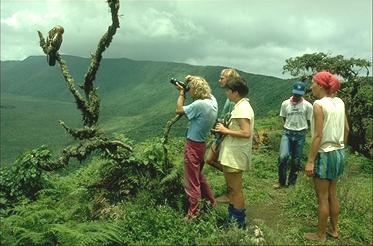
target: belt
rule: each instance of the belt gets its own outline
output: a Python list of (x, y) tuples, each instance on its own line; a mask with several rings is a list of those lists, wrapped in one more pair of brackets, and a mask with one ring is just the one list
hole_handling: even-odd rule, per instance
[(291, 130), (284, 128), (284, 131), (287, 131), (297, 133), (301, 133), (306, 132), (307, 129), (297, 130)]
[(195, 143), (202, 144), (206, 142), (204, 141), (198, 141), (192, 140), (189, 138), (187, 138), (187, 140), (192, 142)]

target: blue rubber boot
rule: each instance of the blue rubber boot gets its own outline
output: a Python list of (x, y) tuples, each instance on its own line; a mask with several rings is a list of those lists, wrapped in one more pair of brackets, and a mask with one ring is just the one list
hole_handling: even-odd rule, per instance
[(237, 209), (231, 204), (229, 204), (228, 209), (228, 217), (224, 227), (228, 227), (230, 223), (234, 222), (237, 223), (238, 228), (243, 229), (247, 228), (246, 227), (246, 223), (245, 221), (246, 215), (245, 213), (246, 209)]

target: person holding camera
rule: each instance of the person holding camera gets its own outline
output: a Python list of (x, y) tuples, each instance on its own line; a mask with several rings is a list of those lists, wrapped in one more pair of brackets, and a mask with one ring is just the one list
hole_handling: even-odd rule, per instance
[(300, 170), (306, 133), (312, 116), (312, 105), (302, 97), (305, 93), (305, 83), (298, 81), (294, 83), (292, 91), (292, 96), (288, 99), (282, 102), (280, 114), (284, 121), (284, 126), (283, 133), (280, 144), (280, 154), (278, 160), (278, 183), (273, 185), (273, 189), (280, 189), (286, 187), (286, 183), (287, 179), (286, 176), (289, 157), (291, 157), (291, 165), (287, 185), (295, 185), (297, 179), (297, 175)]
[[(311, 89), (314, 96), (319, 99), (313, 103), (313, 117), (311, 126), (312, 140), (311, 147), (307, 163), (305, 169), (307, 176), (313, 177), (314, 187), (318, 200), (318, 233), (306, 233), (304, 237), (308, 240), (324, 242), (327, 234), (333, 238), (339, 238), (338, 225), (338, 220), (340, 208), (337, 196), (337, 185), (339, 177), (343, 174), (345, 162), (345, 156), (344, 149), (347, 143), (349, 128), (345, 111), (345, 103), (339, 98), (335, 96), (340, 87), (340, 83), (336, 76), (326, 71), (322, 71), (313, 76)], [(327, 231), (328, 219), (330, 216), (330, 229)]]
[(249, 91), (246, 81), (242, 78), (238, 77), (232, 77), (227, 79), (224, 87), (228, 98), (231, 101), (235, 104), (230, 116), (226, 125), (217, 122), (216, 128), (211, 131), (224, 135), (220, 148), (218, 160), (222, 168), (227, 185), (229, 197), (228, 218), (228, 222), (236, 222), (239, 228), (243, 228), (246, 226), (245, 219), (246, 215), (245, 202), (243, 191), (243, 172), (249, 168), (251, 161), (252, 143), (254, 127), (254, 112), (249, 102), (249, 99), (246, 97)]
[[(206, 160), (207, 164), (219, 170), (219, 171), (223, 171), (223, 167), (218, 160), (220, 145), (224, 136), (220, 134), (215, 134), (215, 137), (210, 149), (209, 149)], [(227, 98), (225, 102), (224, 106), (217, 120), (217, 123), (227, 124), (230, 117), (231, 112), (233, 109), (235, 104)], [(224, 88), (226, 83), (229, 78), (234, 77), (240, 77), (239, 73), (234, 69), (230, 68), (226, 68), (221, 71), (219, 81), (219, 87)], [(229, 197), (228, 199), (229, 194), (228, 193), (216, 198), (216, 201), (222, 203), (229, 203)]]
[[(211, 94), (211, 90), (206, 80), (202, 78), (188, 75), (186, 79), (188, 87), (182, 85), (176, 82), (176, 87), (179, 91), (176, 108), (176, 114), (183, 115), (185, 114), (189, 121), (184, 152), (184, 168), (185, 190), (189, 202), (189, 206), (186, 218), (190, 219), (196, 217), (199, 212), (199, 201), (201, 197), (207, 199), (214, 207), (216, 204), (215, 197), (208, 184), (206, 179), (202, 173), (202, 171), (204, 164), (204, 157), (206, 149), (206, 141), (215, 122), (217, 115), (218, 106), (215, 97)], [(187, 87), (189, 94), (194, 101), (190, 104), (184, 106), (185, 100), (185, 91)]]

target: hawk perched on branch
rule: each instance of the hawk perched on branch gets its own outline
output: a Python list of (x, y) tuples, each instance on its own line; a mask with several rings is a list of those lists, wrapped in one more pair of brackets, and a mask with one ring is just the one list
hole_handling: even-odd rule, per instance
[(47, 48), (47, 59), (48, 63), (50, 66), (54, 66), (56, 62), (57, 56), (57, 52), (59, 49), (61, 45), (62, 41), (62, 35), (64, 32), (64, 28), (61, 26), (57, 25), (48, 32), (47, 43), (46, 42)]

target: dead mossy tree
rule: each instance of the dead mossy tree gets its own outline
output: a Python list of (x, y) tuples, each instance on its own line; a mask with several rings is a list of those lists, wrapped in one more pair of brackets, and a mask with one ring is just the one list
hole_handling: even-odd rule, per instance
[[(97, 88), (94, 87), (94, 83), (102, 58), (103, 52), (109, 47), (114, 35), (119, 27), (119, 19), (118, 15), (119, 5), (119, 0), (107, 0), (111, 13), (112, 24), (108, 28), (107, 32), (102, 37), (95, 53), (91, 58), (91, 62), (87, 72), (84, 77), (83, 83), (77, 88), (76, 83), (69, 70), (67, 63), (62, 59), (61, 55), (57, 52), (56, 59), (60, 67), (68, 88), (74, 97), (77, 107), (82, 113), (83, 128), (77, 129), (72, 129), (62, 121), (59, 121), (60, 125), (75, 139), (80, 141), (78, 144), (69, 146), (63, 149), (60, 157), (54, 160), (49, 160), (38, 165), (43, 169), (49, 171), (55, 170), (67, 166), (71, 158), (75, 158), (80, 161), (84, 160), (93, 152), (97, 150), (102, 150), (109, 154), (114, 154), (121, 150), (132, 151), (132, 147), (118, 140), (109, 139), (99, 127), (98, 122), (100, 110), (100, 99), (97, 93)], [(48, 39), (47, 43), (39, 30), (40, 46), (44, 53), (48, 55)], [(85, 92), (83, 97), (80, 91)]]

